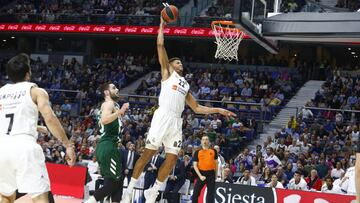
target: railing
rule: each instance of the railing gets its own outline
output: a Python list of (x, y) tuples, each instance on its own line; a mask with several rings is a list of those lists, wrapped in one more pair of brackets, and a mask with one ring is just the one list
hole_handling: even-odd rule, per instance
[[(196, 100), (202, 105), (212, 107), (220, 107), (225, 108), (234, 112), (238, 114), (242, 118), (246, 117), (247, 118), (253, 118), (260, 123), (259, 127), (262, 131), (263, 124), (271, 121), (273, 117), (282, 107), (280, 106), (275, 107), (271, 110), (267, 110), (267, 108), (264, 108), (262, 104), (258, 103), (249, 102), (235, 101), (227, 101), (221, 102), (223, 101), (207, 100), (203, 100), (199, 99), (201, 100)], [(150, 108), (154, 106), (157, 106), (158, 102), (158, 97), (154, 96), (135, 95), (127, 94), (121, 94), (121, 102), (128, 102), (135, 108), (142, 108), (146, 107)]]
[(75, 97), (77, 97), (78, 93), (81, 93), (81, 91), (68, 90), (60, 89), (47, 89), (45, 90), (49, 93), (50, 101), (51, 101), (53, 105), (60, 105), (64, 104), (64, 99), (68, 100), (72, 107), (70, 112), (70, 116), (78, 116), (82, 107), (83, 103), (83, 101), (81, 97), (79, 99)]
[(343, 117), (342, 122), (342, 123), (349, 124), (353, 124), (360, 121), (360, 111), (358, 110), (337, 109), (326, 108), (312, 107), (311, 107), (299, 107), (299, 112), (301, 112), (303, 108), (311, 110), (313, 114), (314, 119), (312, 119), (307, 122), (312, 123), (313, 123), (315, 118), (318, 122), (324, 123), (328, 120), (333, 121), (336, 119), (336, 113), (341, 113), (342, 117)]

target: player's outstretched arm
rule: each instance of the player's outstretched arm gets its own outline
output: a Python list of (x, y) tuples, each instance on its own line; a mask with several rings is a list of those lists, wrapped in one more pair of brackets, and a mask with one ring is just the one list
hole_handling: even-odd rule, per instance
[(217, 113), (227, 117), (236, 117), (236, 114), (232, 112), (225, 109), (219, 108), (215, 108), (203, 106), (198, 104), (198, 103), (191, 93), (188, 93), (186, 97), (186, 102), (189, 107), (197, 114), (213, 114)]
[(157, 43), (158, 59), (161, 66), (161, 68), (162, 80), (166, 80), (170, 76), (169, 65), (169, 61), (168, 57), (164, 44), (164, 36), (163, 31), (165, 24), (164, 20), (160, 16), (161, 20), (160, 26), (159, 28), (159, 32), (157, 38)]
[(126, 111), (129, 107), (129, 103), (126, 103), (122, 105), (121, 109), (117, 110), (118, 111), (113, 112), (114, 107), (114, 103), (111, 101), (107, 101), (102, 104), (102, 108), (101, 121), (100, 119), (101, 124), (105, 125), (110, 123), (117, 119), (120, 117), (124, 116), (124, 115)]
[(43, 89), (36, 87), (35, 87), (31, 89), (31, 93), (32, 97), (37, 105), (39, 111), (43, 117), (46, 124), (52, 134), (63, 143), (66, 147), (66, 152), (68, 159), (67, 161), (70, 166), (74, 166), (76, 158), (73, 145), (72, 145), (67, 137), (65, 132), (58, 119), (54, 113), (50, 105), (49, 101), (49, 97), (46, 91)]

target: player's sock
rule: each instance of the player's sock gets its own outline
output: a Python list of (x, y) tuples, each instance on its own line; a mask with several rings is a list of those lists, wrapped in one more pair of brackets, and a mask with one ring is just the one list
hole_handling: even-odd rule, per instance
[(94, 196), (91, 196), (88, 200), (83, 203), (97, 203), (97, 202)]
[(138, 180), (132, 177), (128, 185), (127, 190), (127, 191), (131, 192), (134, 188), (135, 184), (137, 181)]
[(152, 189), (156, 191), (160, 191), (159, 190), (164, 182), (162, 182), (157, 179), (156, 180), (156, 181)]

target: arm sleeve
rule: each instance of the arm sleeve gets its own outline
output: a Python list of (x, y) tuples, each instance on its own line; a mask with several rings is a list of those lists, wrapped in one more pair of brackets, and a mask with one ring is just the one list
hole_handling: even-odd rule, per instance
[(199, 161), (198, 156), (198, 154), (199, 150), (198, 150), (194, 153), (193, 158), (193, 160), (191, 161), (198, 162)]
[(216, 150), (214, 149), (213, 149), (215, 153), (214, 156), (214, 160), (217, 160), (218, 158), (218, 154)]

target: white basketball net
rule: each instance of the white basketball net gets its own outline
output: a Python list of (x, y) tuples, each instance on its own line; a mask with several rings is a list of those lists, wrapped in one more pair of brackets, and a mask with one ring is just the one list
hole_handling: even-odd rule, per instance
[(226, 61), (238, 60), (238, 48), (240, 43), (244, 37), (245, 33), (244, 33), (238, 29), (234, 28), (231, 28), (230, 25), (227, 25), (219, 23), (215, 23), (211, 25), (216, 39), (217, 48), (215, 56), (216, 57), (214, 58), (228, 60)]

